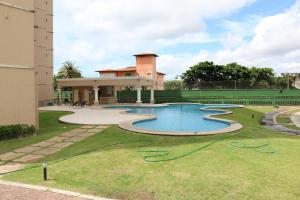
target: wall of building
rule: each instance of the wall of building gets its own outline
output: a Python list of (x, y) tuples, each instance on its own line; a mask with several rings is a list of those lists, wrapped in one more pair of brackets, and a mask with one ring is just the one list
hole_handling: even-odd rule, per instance
[(131, 70), (131, 72), (127, 72), (121, 71), (122, 72), (117, 72), (116, 75), (117, 77), (121, 77), (136, 76), (137, 75), (136, 72), (132, 72)]
[(35, 14), (34, 21), (34, 31), (35, 37), (34, 35), (35, 57), (35, 68), (37, 77), (38, 99), (40, 106), (47, 105), (49, 101), (53, 99), (53, 0), (35, 0), (34, 3)]
[(0, 125), (17, 124), (26, 124), (38, 126), (38, 121), (37, 102), (34, 66), (34, 11), (33, 0), (2, 0), (0, 4), (0, 25), (1, 29), (0, 34), (0, 87), (1, 94), (0, 99)]
[(8, 68), (0, 67), (0, 89), (1, 93), (0, 106), (0, 125), (22, 124), (26, 124), (38, 126), (38, 122), (35, 87), (35, 77), (33, 68)]
[(164, 90), (164, 75), (159, 73), (157, 74), (156, 87), (155, 89), (158, 90)]
[(157, 76), (156, 69), (156, 56), (152, 55), (147, 55), (145, 56), (136, 56), (136, 70), (138, 75), (142, 77), (150, 78), (156, 80)]

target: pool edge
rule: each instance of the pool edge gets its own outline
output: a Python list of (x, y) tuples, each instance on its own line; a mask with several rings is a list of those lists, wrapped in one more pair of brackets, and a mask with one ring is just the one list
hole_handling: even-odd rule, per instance
[[(210, 131), (191, 132), (175, 131), (164, 131), (150, 130), (139, 128), (134, 126), (134, 123), (136, 123), (140, 121), (147, 120), (155, 119), (157, 117), (154, 115), (140, 115), (144, 117), (142, 118), (144, 119), (137, 119), (119, 123), (118, 126), (122, 129), (145, 134), (155, 135), (176, 136), (201, 136), (214, 135), (228, 133), (237, 131), (243, 128), (243, 125), (237, 122), (231, 120), (215, 118), (214, 116), (225, 115), (232, 114), (232, 112), (227, 110), (217, 109), (211, 109), (209, 110), (222, 111), (223, 113), (214, 114), (210, 114), (203, 117), (209, 120), (225, 122), (231, 124), (227, 127), (222, 129)], [(172, 104), (179, 104), (177, 103), (167, 103), (165, 104), (161, 104), (166, 106)], [(202, 110), (206, 110), (209, 108), (199, 108)], [(245, 106), (239, 105), (236, 106), (242, 108)], [(127, 112), (128, 115), (128, 110), (126, 110), (122, 112)], [(188, 103), (181, 103), (184, 104), (190, 104)], [(192, 104), (198, 104), (196, 103), (189, 103)], [(210, 105), (214, 105), (216, 104), (212, 104)]]

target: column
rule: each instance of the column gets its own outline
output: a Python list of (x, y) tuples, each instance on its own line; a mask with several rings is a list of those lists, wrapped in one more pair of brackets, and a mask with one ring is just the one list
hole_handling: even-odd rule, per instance
[(84, 100), (87, 104), (88, 106), (89, 104), (89, 90), (88, 89), (84, 89)]
[(77, 89), (73, 89), (73, 103), (78, 103), (79, 101), (79, 90)]
[(117, 93), (118, 91), (116, 85), (114, 88), (114, 95), (116, 105), (118, 102), (117, 99), (118, 101), (117, 97)]
[(62, 103), (62, 96), (61, 92), (62, 94), (62, 89), (61, 88), (57, 88), (57, 92), (58, 96), (57, 95), (58, 99), (58, 105), (61, 105)]
[(150, 104), (154, 104), (155, 102), (154, 92), (154, 88), (151, 88), (151, 93)]
[(94, 101), (94, 105), (99, 105), (99, 95), (98, 97), (99, 88), (98, 87), (94, 87), (94, 97), (95, 97)]
[(142, 104), (141, 95), (142, 88), (138, 87), (140, 88), (137, 88), (137, 99), (136, 103), (138, 104)]

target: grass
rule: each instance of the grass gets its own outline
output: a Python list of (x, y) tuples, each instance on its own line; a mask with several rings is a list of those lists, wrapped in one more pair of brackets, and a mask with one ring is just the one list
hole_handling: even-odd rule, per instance
[[(89, 194), (121, 199), (136, 199), (148, 200), (152, 199), (173, 200), (181, 199), (185, 200), (214, 199), (222, 200), (229, 199), (270, 199), (283, 200), (300, 199), (300, 175), (299, 171), (300, 161), (300, 137), (275, 133), (261, 127), (258, 122), (264, 113), (248, 109), (232, 108), (233, 114), (224, 116), (228, 119), (236, 120), (246, 126), (238, 132), (214, 136), (196, 137), (177, 137), (145, 135), (122, 130), (115, 126), (109, 128), (98, 134), (65, 149), (47, 158), (48, 162), (54, 161), (76, 155), (85, 151), (106, 145), (124, 142), (125, 144), (112, 146), (74, 157), (48, 166), (50, 181), (42, 181), (41, 168), (32, 169), (8, 175), (4, 179), (71, 190)], [(204, 146), (222, 138), (224, 139), (204, 149), (177, 160), (166, 162), (149, 163), (144, 160), (144, 156), (154, 154), (150, 153), (140, 152), (142, 145), (151, 145), (142, 149), (165, 149), (171, 153), (163, 158), (170, 158), (178, 156)], [(232, 142), (240, 141), (249, 144), (271, 144), (267, 148), (273, 149), (276, 153), (261, 153), (251, 149), (244, 149), (233, 147)], [(129, 141), (137, 142), (125, 143)]]
[(0, 142), (0, 154), (19, 148), (27, 146), (41, 141), (46, 140), (62, 133), (78, 127), (80, 127), (81, 126), (61, 123), (59, 123), (58, 118), (64, 115), (69, 114), (69, 112), (41, 112), (40, 114), (39, 112), (40, 118), (40, 128), (37, 132), (37, 136), (33, 136), (16, 139), (1, 141)]
[(273, 106), (246, 106), (247, 109), (248, 107), (248, 109), (264, 113), (272, 112), (273, 111), (277, 109)]

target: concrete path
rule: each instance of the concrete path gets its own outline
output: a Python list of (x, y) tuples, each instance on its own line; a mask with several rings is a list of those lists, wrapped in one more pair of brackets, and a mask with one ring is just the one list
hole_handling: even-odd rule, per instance
[(143, 116), (136, 114), (128, 114), (123, 111), (125, 110), (111, 109), (105, 109), (100, 106), (96, 107), (86, 107), (82, 108), (67, 106), (50, 106), (46, 107), (42, 107), (38, 109), (41, 111), (65, 111), (74, 112), (73, 114), (62, 116), (64, 117), (59, 118), (60, 121), (67, 123), (77, 124), (90, 125), (107, 125), (118, 124), (125, 121), (143, 119)]
[(37, 186), (25, 184), (9, 182), (5, 181), (0, 181), (0, 199), (3, 200), (110, 200), (108, 199), (94, 196), (86, 195), (80, 193), (67, 191), (58, 189), (50, 188), (41, 186)]
[(296, 126), (296, 127), (300, 128), (300, 112), (296, 112), (298, 113), (293, 113), (295, 114), (291, 115), (291, 117), (290, 117), (292, 121)]
[(63, 133), (60, 135), (44, 141), (25, 147), (13, 150), (13, 151), (0, 155), (0, 174), (6, 173), (11, 171), (15, 171), (24, 167), (24, 163), (29, 163), (43, 158), (47, 156), (55, 153), (75, 143), (83, 140), (100, 132), (109, 126), (87, 126), (89, 125), (67, 132)]
[(265, 127), (266, 127), (274, 131), (286, 133), (296, 135), (300, 135), (300, 131), (287, 128), (279, 124), (278, 124), (276, 119), (278, 115), (288, 112), (290, 110), (278, 110), (273, 112), (267, 113), (262, 121), (265, 125)]

